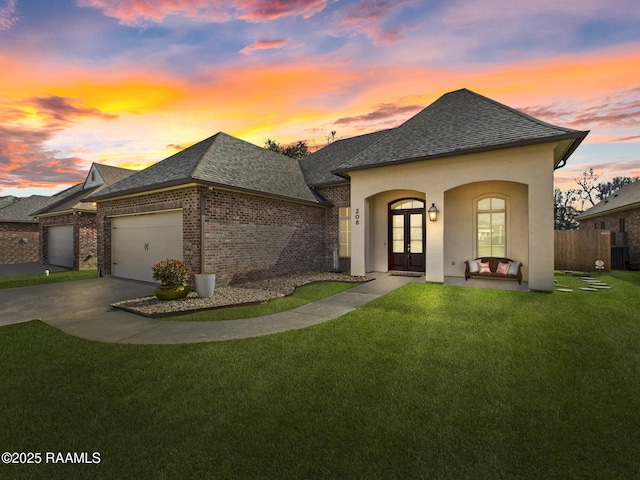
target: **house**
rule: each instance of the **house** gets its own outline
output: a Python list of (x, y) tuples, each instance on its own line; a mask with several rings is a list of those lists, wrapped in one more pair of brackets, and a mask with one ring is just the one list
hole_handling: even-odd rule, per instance
[[(464, 277), (464, 261), (482, 255), (509, 257), (524, 263), (523, 275), (531, 290), (552, 291), (554, 259), (553, 236), (553, 170), (562, 167), (588, 133), (549, 124), (465, 89), (448, 93), (396, 128), (334, 142), (299, 162), (222, 133), (217, 134), (96, 193), (87, 199), (98, 203), (98, 258), (104, 274), (151, 281), (151, 264), (168, 257), (183, 259), (194, 272), (216, 273), (220, 284), (305, 270), (331, 268), (337, 255), (341, 267), (358, 276), (371, 271), (407, 270), (424, 273), (426, 282), (443, 283), (446, 276)], [(434, 221), (426, 221), (429, 209), (436, 213)]]
[(638, 269), (640, 265), (640, 180), (624, 186), (577, 217), (581, 230), (609, 230), (611, 234), (612, 256), (612, 263), (611, 267), (620, 269), (631, 268)]
[(44, 208), (52, 202), (51, 197), (33, 195), (25, 198), (10, 196), (0, 197), (0, 264), (32, 263), (39, 261), (39, 245), (38, 220), (32, 215), (33, 211)]
[(39, 256), (41, 262), (73, 269), (92, 269), (97, 267), (97, 257), (96, 204), (82, 201), (88, 196), (136, 172), (132, 170), (93, 163), (84, 182), (71, 187), (59, 193), (52, 197), (54, 201), (47, 206), (34, 211), (32, 215), (37, 217), (39, 225)]

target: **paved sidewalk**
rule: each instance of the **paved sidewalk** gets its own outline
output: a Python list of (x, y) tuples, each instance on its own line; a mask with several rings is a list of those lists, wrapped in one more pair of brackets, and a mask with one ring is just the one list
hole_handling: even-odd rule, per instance
[(281, 313), (246, 319), (208, 322), (178, 322), (146, 318), (130, 313), (106, 307), (90, 309), (76, 313), (60, 315), (41, 319), (46, 323), (68, 334), (85, 339), (113, 343), (140, 344), (174, 344), (219, 341), (248, 338), (308, 327), (343, 315), (409, 282), (424, 282), (424, 278), (390, 276), (382, 274), (372, 274), (376, 279), (318, 301)]

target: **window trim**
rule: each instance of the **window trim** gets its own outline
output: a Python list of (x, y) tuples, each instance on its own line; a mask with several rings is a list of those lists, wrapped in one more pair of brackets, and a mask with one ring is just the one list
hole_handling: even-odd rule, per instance
[[(494, 192), (484, 194), (474, 197), (472, 202), (473, 218), (473, 229), (472, 233), (473, 243), (473, 251), (477, 258), (479, 258), (478, 246), (478, 214), (480, 213), (505, 211), (505, 251), (504, 258), (510, 258), (510, 250), (511, 228), (510, 214), (511, 210), (510, 205), (510, 196), (503, 194)], [(505, 206), (504, 210), (479, 210), (478, 206), (481, 201), (488, 198), (496, 198), (505, 201)]]
[[(351, 206), (347, 206), (343, 207), (338, 207), (338, 250), (339, 258), (350, 258), (352, 249), (351, 235), (352, 231), (351, 218)], [(342, 227), (343, 221), (347, 221), (347, 243), (342, 243), (341, 239), (343, 231)], [(343, 244), (347, 250), (346, 255), (343, 252)], [(346, 215), (342, 215), (344, 210), (346, 210)]]

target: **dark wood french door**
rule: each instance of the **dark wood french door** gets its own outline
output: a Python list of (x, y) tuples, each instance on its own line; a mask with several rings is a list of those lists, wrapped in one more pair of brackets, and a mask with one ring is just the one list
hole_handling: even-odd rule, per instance
[(389, 210), (389, 270), (425, 272), (425, 211), (423, 207), (419, 209), (395, 210)]

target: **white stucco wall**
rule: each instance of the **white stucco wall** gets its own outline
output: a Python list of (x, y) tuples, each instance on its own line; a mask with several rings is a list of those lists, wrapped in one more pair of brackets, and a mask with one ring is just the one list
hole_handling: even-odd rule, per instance
[(476, 220), (476, 207), (478, 199), (488, 196), (496, 196), (506, 199), (507, 212), (506, 257), (520, 261), (524, 263), (523, 273), (524, 281), (528, 280), (528, 191), (528, 186), (520, 183), (498, 181), (489, 181), (485, 182), (477, 182), (461, 186), (445, 192), (445, 204), (447, 212), (444, 228), (445, 232), (444, 253), (444, 276), (464, 277), (465, 266), (464, 261), (477, 257)]
[(352, 217), (352, 274), (363, 275), (368, 271), (387, 271), (386, 223), (388, 202), (404, 196), (425, 198), (427, 208), (434, 202), (440, 212), (438, 222), (428, 222), (426, 235), (427, 263), (426, 282), (444, 282), (444, 275), (460, 275), (460, 263), (473, 256), (473, 227), (467, 223), (473, 219), (471, 198), (500, 188), (510, 199), (510, 227), (513, 237), (509, 239), (508, 255), (525, 263), (530, 288), (534, 290), (553, 291), (553, 191), (554, 143), (381, 167), (351, 172), (351, 196), (352, 216), (360, 215), (357, 224)]

